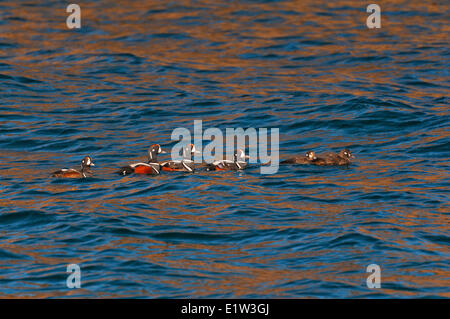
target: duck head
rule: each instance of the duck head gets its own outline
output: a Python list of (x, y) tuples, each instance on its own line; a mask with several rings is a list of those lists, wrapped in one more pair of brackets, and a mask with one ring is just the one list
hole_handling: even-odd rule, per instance
[(235, 159), (235, 162), (245, 162), (245, 160), (250, 158), (250, 156), (249, 155), (245, 155), (245, 152), (243, 150), (239, 149), (238, 149), (234, 155)]
[(183, 158), (186, 159), (192, 160), (192, 158), (194, 155), (195, 154), (200, 154), (201, 152), (197, 150), (196, 149), (194, 145), (195, 144), (188, 144), (183, 150)]
[(90, 168), (91, 166), (95, 166), (90, 156), (86, 156), (82, 159), (81, 164), (81, 168), (82, 170)]
[(356, 158), (351, 154), (350, 150), (346, 149), (345, 149), (341, 151), (340, 150), (339, 156), (343, 158), (349, 159), (352, 158)]
[(307, 159), (307, 160), (312, 161), (316, 160), (317, 158), (314, 151), (308, 151), (308, 153), (307, 151), (305, 155)]
[(166, 153), (166, 152), (162, 150), (160, 145), (159, 144), (155, 144), (149, 147), (148, 152), (149, 163), (153, 163), (157, 162), (157, 155), (162, 153)]

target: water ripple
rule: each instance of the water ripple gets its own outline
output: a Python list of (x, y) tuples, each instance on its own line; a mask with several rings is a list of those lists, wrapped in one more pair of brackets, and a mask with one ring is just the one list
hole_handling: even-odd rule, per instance
[[(242, 1), (237, 3), (184, 0), (178, 3), (138, 3), (130, 1), (115, 6), (103, 1), (83, 5), (82, 30), (66, 30), (57, 1), (45, 5), (34, 1), (2, 3), (0, 74), (0, 297), (34, 297), (271, 298), (327, 298), (448, 297), (449, 224), (449, 128), (448, 41), (446, 7), (440, 3), (392, 3), (380, 30), (367, 30), (362, 21), (366, 18), (364, 8), (349, 1), (326, 2)], [(276, 175), (261, 175), (257, 164), (242, 172), (206, 172), (198, 169), (194, 174), (162, 174), (158, 176), (120, 176), (114, 173), (123, 164), (145, 160), (148, 146), (157, 142), (170, 152), (172, 130), (178, 127), (192, 128), (195, 120), (203, 119), (203, 128), (276, 127), (280, 129), (280, 153), (281, 159), (313, 150), (319, 153), (350, 148), (357, 158), (348, 168), (282, 165)], [(93, 178), (82, 180), (49, 179), (52, 171), (65, 167), (79, 167), (81, 158), (90, 153), (96, 164)], [(72, 290), (65, 287), (66, 267), (75, 262), (82, 268), (82, 289)], [(366, 266), (375, 263), (382, 267), (382, 289), (366, 288)]]

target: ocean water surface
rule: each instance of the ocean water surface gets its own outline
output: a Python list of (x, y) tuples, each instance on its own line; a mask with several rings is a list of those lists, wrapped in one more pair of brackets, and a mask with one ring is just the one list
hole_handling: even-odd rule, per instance
[[(382, 28), (370, 30), (366, 26), (366, 4), (356, 1), (209, 1), (90, 1), (81, 4), (83, 26), (78, 31), (66, 28), (66, 4), (59, 1), (0, 1), (0, 298), (122, 297), (149, 298), (372, 298), (450, 297), (450, 213), (449, 6), (448, 1), (377, 1), (382, 10)], [(241, 172), (164, 173), (158, 176), (120, 176), (113, 173), (120, 165), (145, 160), (148, 147), (157, 142), (170, 153), (172, 131), (179, 126), (193, 130), (194, 120), (203, 120), (203, 128), (280, 128), (280, 159), (312, 150), (323, 152), (349, 148), (356, 157), (350, 167), (281, 166), (275, 175), (262, 175), (256, 164)], [(50, 172), (65, 167), (78, 167), (84, 155), (91, 155), (96, 165), (93, 179), (50, 179)], [(81, 267), (81, 289), (67, 288), (66, 266), (75, 263)], [(366, 267), (372, 263), (381, 266), (381, 289), (368, 289)]]

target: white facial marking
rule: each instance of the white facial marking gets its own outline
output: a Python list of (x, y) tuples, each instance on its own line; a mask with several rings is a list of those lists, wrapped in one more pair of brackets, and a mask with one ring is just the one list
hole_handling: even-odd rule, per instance
[(185, 162), (182, 162), (182, 165), (190, 172), (194, 171), (192, 169), (192, 168), (185, 164)]
[(240, 159), (244, 159), (245, 161), (245, 154), (243, 150), (238, 150), (236, 154), (237, 160), (238, 161)]
[(132, 168), (135, 168), (137, 166), (151, 166), (152, 163), (148, 164), (149, 163), (145, 163), (139, 162), (141, 163), (136, 163), (128, 165)]

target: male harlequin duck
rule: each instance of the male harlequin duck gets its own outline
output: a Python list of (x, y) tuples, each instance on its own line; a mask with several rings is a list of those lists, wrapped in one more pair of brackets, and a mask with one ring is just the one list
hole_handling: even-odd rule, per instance
[(82, 178), (91, 177), (92, 173), (90, 169), (91, 166), (95, 166), (90, 156), (85, 156), (81, 162), (81, 170), (71, 169), (73, 168), (67, 169), (63, 169), (56, 171), (52, 173), (52, 177), (67, 178)]
[(280, 164), (310, 164), (314, 161), (318, 159), (317, 158), (314, 151), (309, 151), (303, 156), (296, 156), (285, 160), (280, 162)]
[(250, 158), (247, 154), (246, 156), (244, 150), (237, 150), (237, 151), (234, 155), (234, 159), (233, 161), (229, 160), (224, 160), (216, 161), (210, 164), (208, 164), (206, 169), (209, 171), (212, 170), (216, 170), (220, 171), (227, 170), (242, 170), (247, 167), (247, 162), (244, 160)]
[(167, 171), (176, 171), (193, 172), (194, 170), (194, 163), (192, 159), (192, 157), (195, 153), (199, 154), (200, 152), (196, 150), (194, 145), (193, 144), (189, 144), (184, 148), (183, 149), (183, 159), (181, 160), (177, 160), (165, 162), (160, 163), (161, 167), (162, 170)]
[(142, 163), (142, 162), (131, 164), (127, 166), (121, 168), (116, 172), (121, 175), (125, 175), (133, 173), (140, 174), (155, 175), (160, 174), (160, 165), (157, 160), (157, 154), (166, 153), (166, 152), (162, 150), (159, 144), (153, 144), (148, 150), (148, 163)]
[(349, 165), (350, 163), (350, 159), (354, 157), (348, 149), (344, 149), (337, 154), (335, 153), (327, 153), (323, 155), (323, 159), (324, 159), (326, 164), (324, 165)]

